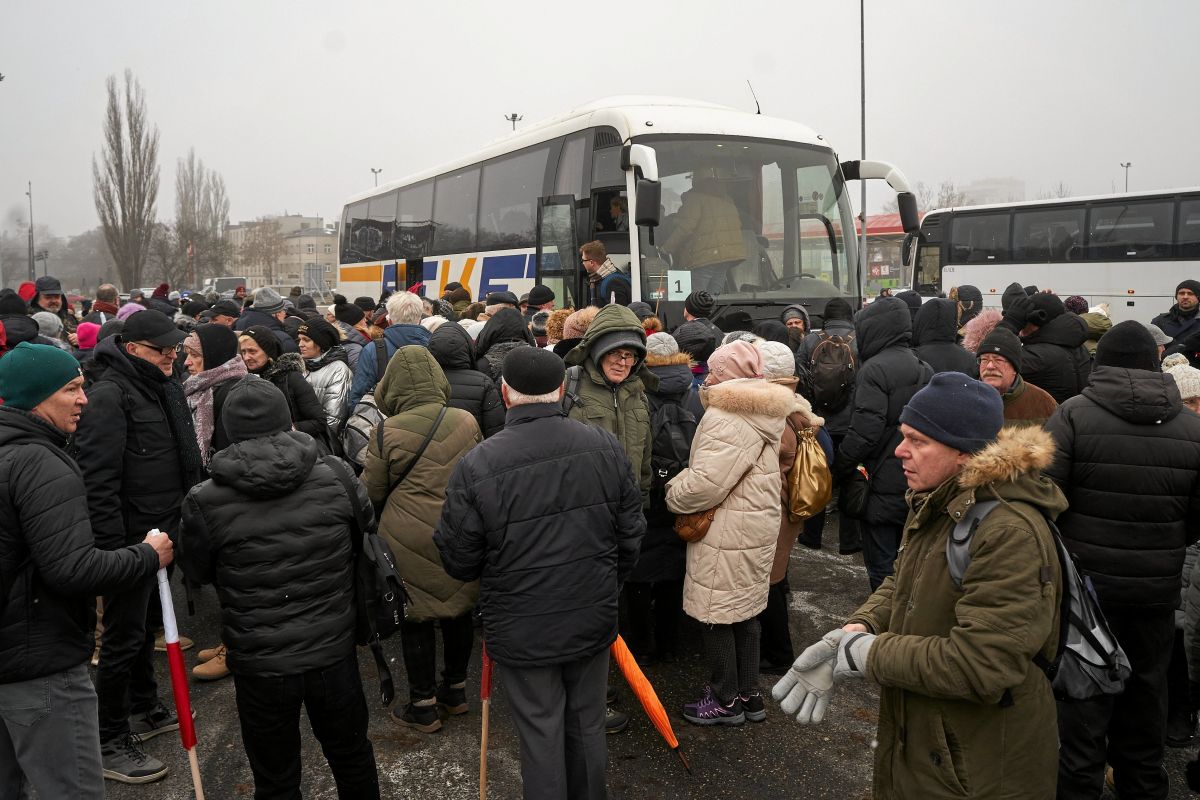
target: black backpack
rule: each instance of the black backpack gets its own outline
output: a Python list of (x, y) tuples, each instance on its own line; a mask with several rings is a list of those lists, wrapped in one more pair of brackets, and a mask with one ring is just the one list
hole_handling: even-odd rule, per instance
[(822, 412), (838, 412), (848, 404), (854, 387), (856, 365), (851, 344), (854, 334), (845, 337), (819, 332), (820, 340), (811, 353), (808, 369), (814, 403)]
[(564, 394), (561, 402), (564, 413), (568, 414), (574, 405), (578, 404), (579, 398), (578, 391), (582, 376), (583, 367), (579, 365), (575, 365), (567, 368), (565, 373), (564, 386)]
[(652, 411), (650, 419), (651, 441), (651, 497), (663, 497), (667, 483), (688, 465), (691, 445), (697, 428), (696, 417), (679, 402), (664, 400)]
[(375, 661), (380, 681), (381, 700), (384, 706), (390, 705), (394, 697), (394, 684), (380, 642), (399, 630), (404, 619), (408, 595), (389, 548), (378, 534), (375, 515), (359, 502), (355, 478), (343, 460), (326, 455), (322, 460), (331, 468), (343, 485), (354, 511), (354, 520), (351, 526), (352, 550), (354, 555), (355, 641), (360, 646), (369, 646)]
[[(1049, 678), (1056, 698), (1062, 700), (1085, 700), (1100, 696), (1120, 694), (1131, 672), (1130, 662), (1105, 620), (1090, 578), (1079, 572), (1054, 523), (1045, 518), (1053, 539), (1062, 575), (1062, 588), (1059, 615), (1059, 637), (1053, 659), (1047, 659), (1039, 652), (1032, 660)], [(962, 579), (971, 561), (970, 544), (979, 523), (998, 505), (998, 501), (977, 502), (955, 526), (947, 540), (946, 555), (950, 575), (956, 586), (961, 587)]]

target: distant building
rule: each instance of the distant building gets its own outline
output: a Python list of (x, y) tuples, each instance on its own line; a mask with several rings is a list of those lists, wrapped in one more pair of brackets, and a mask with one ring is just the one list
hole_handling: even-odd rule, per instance
[[(304, 252), (299, 252), (300, 258), (289, 258), (289, 236), (304, 231), (326, 231), (323, 218), (294, 214), (280, 216), (268, 215), (258, 220), (244, 221), (226, 226), (226, 235), (232, 247), (235, 273), (247, 277), (247, 289), (252, 290), (266, 285), (301, 284), (304, 273)], [(336, 245), (331, 249), (336, 266)], [(299, 251), (305, 251), (305, 247), (297, 245)], [(322, 248), (316, 254), (324, 257)]]
[(284, 256), (279, 268), (285, 276), (280, 282), (292, 281), (296, 285), (302, 286), (306, 293), (325, 290), (337, 283), (338, 233), (337, 228), (307, 227), (284, 235)]
[(998, 203), (1020, 202), (1026, 199), (1026, 185), (1024, 181), (1014, 178), (988, 178), (971, 182), (961, 187), (961, 191), (966, 199), (966, 205), (980, 205)]

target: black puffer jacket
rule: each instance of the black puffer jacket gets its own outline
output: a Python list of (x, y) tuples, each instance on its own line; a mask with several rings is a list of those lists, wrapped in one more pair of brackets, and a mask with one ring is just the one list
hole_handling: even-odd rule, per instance
[[(182, 531), (176, 539), (176, 558), (187, 576), (198, 582), (215, 584), (221, 606), (222, 640), (228, 647), (228, 666), (234, 673), (268, 677), (297, 674), (332, 665), (353, 652), (355, 625), (350, 524), (353, 512), (351, 502), (333, 469), (318, 458), (318, 449), (311, 436), (291, 431), (239, 442), (216, 454), (210, 464), (211, 479), (194, 488), (184, 501)], [(358, 499), (364, 509), (371, 508), (365, 488), (357, 485)]]
[[(628, 580), (638, 582), (683, 581), (685, 569), (686, 544), (673, 530), (675, 515), (666, 506), (664, 492), (653, 488), (655, 478), (651, 476), (652, 488), (646, 516), (647, 526), (636, 565)], [(668, 403), (686, 408), (686, 402), (692, 391), (692, 376), (687, 353), (667, 357), (647, 356), (646, 366), (658, 379), (658, 388), (653, 391), (647, 390), (646, 395), (652, 423), (651, 437), (653, 442), (653, 417), (659, 408)]]
[(505, 409), (497, 387), (490, 377), (475, 368), (474, 345), (469, 335), (458, 323), (449, 322), (442, 325), (432, 334), (429, 344), (430, 352), (441, 367), (451, 387), (449, 407), (467, 410), (474, 415), (484, 437), (489, 437), (504, 427)]
[[(201, 479), (200, 470), (187, 471), (169, 421), (169, 408), (147, 378), (137, 371), (114, 337), (103, 339), (94, 350), (95, 382), (87, 389), (88, 404), (83, 411), (75, 439), (78, 461), (86, 483), (92, 527), (97, 547), (114, 549), (142, 541), (149, 530), (174, 531), (178, 525), (180, 504), (186, 492)], [(195, 431), (187, 431), (194, 443)]]
[(299, 353), (297, 340), (292, 337), (282, 323), (272, 315), (247, 307), (242, 313), (234, 325), (234, 330), (239, 333), (253, 326), (262, 326), (270, 329), (279, 341), (283, 353)]
[(930, 365), (935, 373), (950, 371), (960, 372), (973, 377), (977, 377), (977, 360), (957, 342), (958, 324), (957, 320), (958, 310), (956, 301), (940, 298), (934, 298), (924, 302), (914, 321), (913, 340), (918, 357)]
[(505, 308), (500, 310), (488, 321), (480, 332), (475, 343), (475, 350), (477, 354), (476, 369), (490, 377), (496, 385), (500, 385), (502, 361), (510, 350), (522, 344), (537, 346), (525, 320), (517, 309)]
[(1059, 485), (1071, 505), (1057, 523), (1081, 570), (1091, 576), (1103, 608), (1119, 612), (1154, 608), (1171, 609), (1179, 605), (1185, 546), (1200, 539), (1200, 417), (1182, 407), (1178, 390), (1171, 376), (1157, 372), (1097, 366), (1082, 394), (1064, 403), (1045, 425), (1057, 443), (1058, 454), (1047, 475)]
[(921, 361), (909, 346), (912, 318), (907, 305), (897, 298), (881, 298), (856, 314), (855, 325), (862, 366), (857, 375), (850, 425), (835, 459), (833, 473), (837, 480), (848, 478), (859, 463), (864, 464), (870, 476), (870, 491), (865, 519), (872, 524), (903, 524), (908, 512), (905, 496), (907, 485), (899, 460), (893, 453), (899, 442), (899, 415), (904, 406), (929, 380), (933, 373), (929, 365)]
[(284, 353), (258, 373), (278, 388), (287, 399), (289, 408), (296, 430), (307, 433), (319, 442), (328, 451), (331, 435), (328, 429), (325, 411), (312, 386), (304, 377), (304, 361), (298, 354)]
[(536, 666), (574, 661), (608, 648), (617, 635), (617, 600), (620, 583), (631, 573), (645, 528), (640, 490), (619, 440), (602, 429), (567, 419), (558, 403), (518, 406), (509, 411), (505, 428), (467, 453), (454, 469), (434, 539), (448, 575), (464, 582), (482, 578), (480, 604), (488, 650), (501, 665)]
[(1092, 364), (1091, 358), (1084, 344), (1088, 336), (1086, 323), (1077, 315), (1067, 312), (1051, 320), (1027, 336), (1022, 338), (1022, 365), (1020, 373), (1025, 380), (1045, 390), (1060, 404), (1080, 393), (1087, 384)]
[(94, 647), (94, 596), (151, 579), (159, 564), (152, 547), (140, 544), (110, 552), (96, 549), (89, 521), (84, 485), (80, 470), (64, 451), (66, 435), (27, 412), (0, 406), (0, 586), (7, 588), (7, 606), (0, 620), (0, 685), (47, 676), (85, 663)]

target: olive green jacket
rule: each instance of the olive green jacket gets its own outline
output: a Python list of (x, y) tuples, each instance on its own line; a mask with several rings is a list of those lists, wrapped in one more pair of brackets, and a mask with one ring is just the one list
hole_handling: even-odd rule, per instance
[[(875, 756), (874, 797), (931, 800), (960, 797), (1047, 800), (1055, 796), (1058, 740), (1055, 702), (1047, 676), (1032, 662), (1036, 653), (1052, 659), (1058, 640), (1058, 616), (1061, 579), (1053, 538), (1042, 515), (1056, 518), (1068, 505), (1060, 489), (1039, 473), (1054, 460), (1055, 442), (1039, 427), (1002, 430), (997, 441), (974, 456), (959, 474), (929, 493), (909, 494), (910, 510), (895, 571), (848, 621), (865, 624), (877, 636), (867, 658), (866, 676), (881, 686), (880, 715)], [(971, 542), (972, 559), (959, 588), (952, 583), (945, 555), (946, 541), (956, 521), (978, 500), (999, 499), (1002, 503), (982, 520)]]
[(591, 347), (601, 335), (615, 331), (628, 331), (640, 336), (644, 346), (645, 333), (636, 316), (627, 307), (611, 304), (601, 309), (587, 330), (581, 342), (564, 357), (567, 366), (582, 365), (583, 372), (577, 392), (577, 401), (571, 406), (568, 416), (573, 419), (605, 429), (617, 437), (629, 459), (641, 490), (644, 507), (648, 504), (651, 480), (651, 433), (646, 388), (657, 389), (658, 379), (640, 359), (622, 383), (612, 386), (591, 357)]
[(413, 621), (458, 617), (471, 611), (479, 597), (479, 581), (464, 583), (447, 576), (433, 539), (452, 472), (462, 456), (483, 439), (473, 413), (449, 407), (429, 444), (402, 483), (389, 494), (389, 487), (411, 461), (450, 396), (450, 384), (426, 347), (413, 345), (397, 349), (375, 391), (375, 399), (384, 415), (382, 453), (377, 435), (372, 435), (368, 444), (362, 477), (374, 505), (384, 504), (380, 517), (379, 532), (389, 546), (411, 598), (406, 617)]

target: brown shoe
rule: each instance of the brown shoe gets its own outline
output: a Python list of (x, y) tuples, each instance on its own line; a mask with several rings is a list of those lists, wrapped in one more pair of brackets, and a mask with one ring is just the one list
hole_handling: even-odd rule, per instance
[(193, 677), (202, 681), (215, 681), (226, 677), (231, 673), (226, 665), (226, 649), (223, 645), (218, 648), (219, 653), (211, 659), (193, 668)]
[[(167, 652), (165, 639), (165, 635), (163, 631), (159, 631), (155, 640), (155, 650), (158, 652)], [(194, 647), (194, 642), (189, 638), (179, 634), (178, 641), (181, 651), (186, 651)]]
[(224, 651), (224, 644), (220, 644), (212, 648), (208, 648), (198, 651), (197, 656), (199, 662), (204, 663), (210, 661), (219, 655), (223, 655)]

